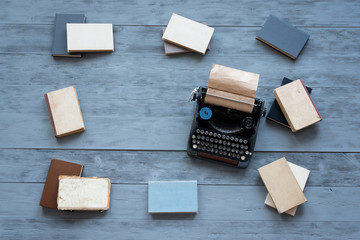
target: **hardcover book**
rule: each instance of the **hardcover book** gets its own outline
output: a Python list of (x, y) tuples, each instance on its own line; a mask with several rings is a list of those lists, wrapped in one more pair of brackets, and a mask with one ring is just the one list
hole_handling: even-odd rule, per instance
[(55, 159), (52, 159), (49, 168), (46, 180), (41, 198), (39, 205), (43, 207), (57, 209), (57, 196), (59, 180), (59, 175), (81, 176), (83, 171), (84, 165), (69, 162)]
[[(187, 49), (170, 43), (163, 40), (164, 44), (165, 55), (172, 55), (176, 54), (193, 52)], [(163, 35), (167, 27), (162, 27), (162, 33)], [(208, 52), (210, 49), (210, 43), (207, 48)], [(202, 24), (207, 25), (204, 21)]]
[(110, 205), (110, 198), (111, 184), (109, 178), (86, 177), (82, 177), (68, 176), (61, 175), (59, 178), (59, 184), (57, 201), (57, 205), (59, 210), (70, 210), (93, 211), (101, 211), (108, 210)]
[(55, 137), (61, 137), (65, 136), (79, 132), (85, 131), (85, 127), (76, 90), (73, 86), (51, 92), (44, 95), (47, 104), (52, 126)]
[(295, 132), (318, 122), (322, 120), (321, 116), (316, 107), (305, 86), (303, 82), (299, 79), (280, 87), (276, 88), (273, 92), (278, 103), (292, 131)]
[(287, 162), (285, 158), (281, 158), (258, 169), (259, 174), (264, 184), (274, 203), (279, 214), (283, 213), (307, 201), (307, 200)]
[(209, 45), (211, 39), (214, 32), (214, 28), (209, 27), (203, 24), (189, 19), (178, 15), (173, 13), (171, 18), (164, 33), (162, 38), (163, 40), (182, 47), (199, 53), (204, 55)]
[[(271, 107), (267, 116), (267, 119), (271, 120), (286, 127), (290, 128), (290, 127), (279, 105), (276, 100), (275, 98), (271, 106)], [(282, 82), (281, 85), (282, 86), (292, 82), (294, 81), (289, 79), (285, 77), (284, 77)], [(311, 94), (313, 88), (307, 87), (306, 88), (309, 94)]]
[(152, 214), (153, 213), (196, 213), (198, 209), (197, 185), (197, 181), (149, 181), (148, 190), (148, 212)]
[[(310, 170), (304, 168), (290, 162), (288, 162), (289, 166), (295, 177), (299, 185), (303, 192), (305, 186), (310, 173)], [(268, 194), (264, 203), (268, 206), (275, 208), (276, 208), (274, 203), (270, 195), (271, 194)], [(285, 212), (286, 213), (292, 216), (295, 216), (297, 210), (297, 206), (293, 208), (292, 208)]]
[(273, 15), (270, 15), (263, 26), (256, 38), (261, 41), (279, 51), (294, 60), (298, 57), (308, 40), (310, 36), (308, 34), (277, 17)]
[(113, 52), (114, 50), (113, 28), (113, 24), (77, 24), (67, 23), (67, 51), (70, 52)]
[(67, 41), (66, 24), (69, 23), (85, 23), (85, 15), (83, 14), (59, 14), (57, 13), (55, 17), (54, 37), (53, 41), (52, 52), (52, 56), (69, 57), (82, 57), (82, 53), (69, 53), (67, 50)]

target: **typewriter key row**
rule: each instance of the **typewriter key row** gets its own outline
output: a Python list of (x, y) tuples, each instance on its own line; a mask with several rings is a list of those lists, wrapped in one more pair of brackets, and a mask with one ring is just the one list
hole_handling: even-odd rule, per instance
[(233, 159), (245, 161), (248, 156), (252, 154), (249, 150), (248, 140), (212, 131), (201, 129), (196, 129), (192, 137), (192, 148), (197, 151), (201, 151)]

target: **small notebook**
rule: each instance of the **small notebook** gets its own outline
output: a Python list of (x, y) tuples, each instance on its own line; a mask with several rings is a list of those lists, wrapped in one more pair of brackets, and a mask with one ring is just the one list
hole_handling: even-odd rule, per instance
[(287, 162), (285, 158), (280, 158), (282, 159), (277, 160), (258, 169), (259, 174), (262, 180), (274, 203), (279, 214), (283, 213), (307, 201), (307, 200)]
[(295, 60), (299, 55), (307, 42), (310, 36), (303, 31), (280, 19), (273, 15), (270, 15), (263, 26), (256, 38), (261, 41), (279, 51), (289, 57)]
[(67, 51), (70, 52), (113, 52), (114, 50), (113, 28), (113, 24), (77, 24), (67, 23)]
[(192, 51), (200, 53), (204, 55), (209, 45), (211, 39), (214, 32), (214, 28), (209, 27), (203, 24), (189, 19), (178, 15), (173, 13), (171, 18), (168, 24), (165, 32), (162, 38), (163, 40), (179, 46), (183, 47)]
[(66, 24), (69, 23), (85, 23), (85, 15), (83, 14), (59, 14), (57, 13), (55, 17), (54, 37), (53, 42), (52, 52), (52, 56), (69, 57), (82, 57), (82, 53), (71, 53), (67, 52), (67, 43)]
[[(290, 127), (283, 113), (282, 112), (280, 107), (276, 100), (275, 98), (271, 106), (271, 107), (267, 116), (267, 119), (271, 120), (286, 127), (290, 128)], [(281, 85), (282, 86), (292, 82), (294, 81), (289, 79), (285, 77), (284, 77), (282, 82)], [(307, 87), (306, 88), (309, 94), (311, 94), (313, 88)]]
[(73, 86), (51, 92), (44, 95), (47, 104), (51, 122), (53, 129), (54, 135), (57, 137), (61, 137), (65, 136), (79, 132), (85, 131), (85, 127), (76, 90)]
[(316, 107), (305, 86), (303, 82), (299, 79), (280, 87), (276, 88), (273, 92), (278, 103), (292, 131), (295, 132), (318, 122), (322, 120), (321, 116)]
[(58, 210), (70, 210), (93, 211), (101, 211), (108, 210), (110, 205), (110, 198), (111, 184), (109, 178), (86, 177), (82, 177), (68, 176), (60, 175), (59, 178), (59, 184), (57, 202)]
[[(193, 52), (187, 49), (170, 43), (163, 40), (164, 44), (165, 55), (171, 55), (184, 53)], [(167, 27), (162, 27), (162, 33), (163, 35)], [(210, 45), (209, 43), (207, 50), (209, 51), (210, 49)], [(202, 24), (207, 25), (204, 21)]]
[(255, 97), (258, 85), (260, 75), (255, 73), (247, 72), (241, 70), (228, 67), (216, 64), (213, 64), (210, 74), (208, 84), (207, 90), (204, 101), (205, 103), (220, 106), (237, 110), (249, 113), (251, 113), (253, 109), (255, 101)]
[[(310, 170), (307, 169), (299, 166), (290, 162), (288, 162), (289, 166), (295, 177), (299, 185), (303, 192), (305, 186), (310, 173)], [(270, 195), (271, 194), (268, 194), (264, 203), (268, 206), (275, 208), (276, 208), (274, 203)], [(286, 213), (292, 216), (295, 216), (297, 210), (297, 206), (285, 212)]]
[(83, 165), (64, 161), (55, 159), (52, 159), (49, 168), (46, 180), (41, 198), (39, 205), (43, 207), (57, 209), (57, 198), (59, 178), (60, 175), (81, 176), (83, 171)]
[(148, 190), (148, 211), (150, 214), (157, 213), (196, 213), (198, 209), (197, 185), (197, 181), (149, 181)]

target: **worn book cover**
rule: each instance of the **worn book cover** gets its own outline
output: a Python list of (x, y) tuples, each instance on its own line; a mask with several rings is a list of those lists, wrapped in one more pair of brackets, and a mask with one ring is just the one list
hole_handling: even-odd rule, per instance
[(261, 29), (256, 38), (261, 41), (279, 51), (289, 57), (295, 60), (299, 55), (307, 42), (310, 36), (303, 31), (295, 27), (281, 19), (273, 15), (270, 15)]

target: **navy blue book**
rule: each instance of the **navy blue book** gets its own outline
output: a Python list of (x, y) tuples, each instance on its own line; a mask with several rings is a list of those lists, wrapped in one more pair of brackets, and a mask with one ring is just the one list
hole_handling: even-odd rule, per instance
[[(275, 98), (273, 103), (274, 104), (272, 104), (267, 116), (267, 119), (271, 120), (286, 127), (290, 128), (290, 127), (276, 99)], [(289, 79), (285, 77), (284, 77), (282, 82), (281, 85), (282, 86), (292, 82), (294, 81)], [(309, 94), (311, 94), (312, 88), (306, 87), (307, 90)]]
[(54, 35), (52, 51), (52, 56), (71, 57), (82, 57), (82, 53), (68, 53), (67, 50), (67, 45), (66, 24), (69, 23), (85, 23), (85, 15), (83, 14), (58, 14), (57, 12), (55, 19)]
[(294, 60), (298, 57), (308, 40), (310, 35), (273, 15), (270, 15), (263, 26), (256, 38), (256, 39), (261, 41), (279, 51)]

